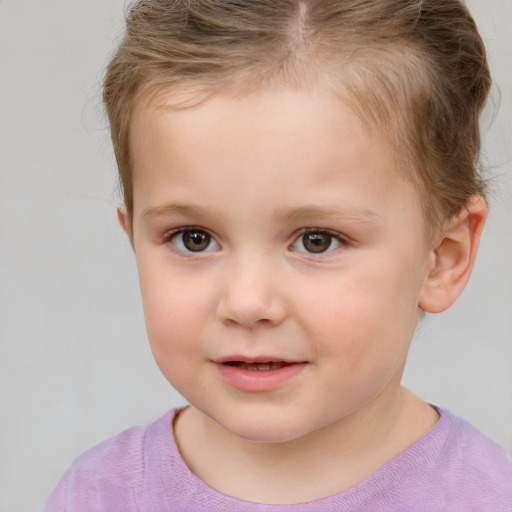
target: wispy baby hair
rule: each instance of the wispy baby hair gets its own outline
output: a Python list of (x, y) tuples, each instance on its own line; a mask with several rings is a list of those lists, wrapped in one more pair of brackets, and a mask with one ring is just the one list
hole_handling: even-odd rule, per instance
[(133, 208), (130, 126), (135, 107), (143, 99), (153, 98), (161, 92), (176, 92), (176, 107), (186, 107), (179, 99), (186, 93), (198, 100), (221, 90), (239, 94), (264, 86), (325, 87), (342, 96), (367, 125), (385, 134), (395, 150), (398, 169), (419, 188), (429, 227), (435, 225), (461, 208), (473, 194), (484, 195), (484, 183), (478, 171), (478, 158), (480, 145), (479, 120), (491, 83), (484, 47), (473, 20), (464, 4), (458, 0), (139, 0), (128, 9), (125, 36), (108, 66), (104, 82), (104, 101), (109, 120), (125, 203), (130, 216)]

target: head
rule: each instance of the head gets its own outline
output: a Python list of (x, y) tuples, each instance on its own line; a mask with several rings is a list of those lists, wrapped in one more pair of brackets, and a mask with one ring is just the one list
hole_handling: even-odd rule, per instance
[(457, 1), (364, 0), (256, 2), (196, 1), (138, 2), (129, 13), (127, 34), (107, 71), (104, 94), (125, 198), (125, 210), (119, 215), (136, 251), (149, 337), (157, 361), (167, 378), (191, 403), (229, 431), (252, 440), (284, 441), (296, 438), (351, 415), (368, 404), (379, 404), (384, 412), (398, 388), (408, 349), (420, 311), (442, 311), (457, 298), (469, 277), (485, 215), (484, 187), (477, 171), (479, 141), (478, 118), (490, 84), (482, 43), (465, 8)]

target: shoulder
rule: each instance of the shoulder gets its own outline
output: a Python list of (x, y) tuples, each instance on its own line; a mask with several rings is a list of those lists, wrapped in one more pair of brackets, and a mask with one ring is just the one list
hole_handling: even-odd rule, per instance
[(443, 442), (442, 447), (431, 467), (431, 481), (435, 486), (437, 493), (443, 492), (447, 501), (455, 504), (467, 503), (467, 510), (512, 510), (512, 458), (496, 443), (483, 434), (465, 420), (454, 415), (449, 411), (440, 409), (441, 419), (439, 429), (439, 435)]
[(173, 410), (155, 422), (130, 428), (90, 449), (78, 457), (64, 475), (47, 503), (45, 511), (50, 512), (64, 510), (68, 511), (97, 510), (119, 510), (120, 505), (124, 512), (137, 509), (137, 505), (144, 481), (146, 471), (147, 453), (146, 446), (148, 437), (152, 437), (153, 445), (159, 432), (170, 426)]
[(454, 415), (450, 412), (442, 409), (442, 413), (445, 417), (450, 427), (448, 436), (442, 454), (442, 461), (451, 461), (454, 463), (461, 464), (465, 469), (476, 471), (479, 475), (483, 475), (487, 474), (504, 478), (508, 477), (507, 482), (512, 486), (512, 458), (496, 443), (487, 437), (465, 420)]
[(347, 494), (352, 498), (363, 500), (353, 510), (375, 511), (382, 510), (396, 510), (412, 512), (438, 512), (442, 511), (475, 512), (512, 512), (512, 460), (502, 448), (464, 420), (457, 417), (447, 410), (436, 408), (441, 416), (438, 423), (427, 433), (360, 484), (351, 489)]

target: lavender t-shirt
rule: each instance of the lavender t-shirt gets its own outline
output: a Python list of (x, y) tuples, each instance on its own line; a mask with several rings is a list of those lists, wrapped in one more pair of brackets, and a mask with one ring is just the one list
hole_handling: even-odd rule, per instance
[(340, 511), (360, 512), (467, 511), (512, 511), (512, 459), (496, 444), (467, 423), (446, 410), (438, 409), (441, 417), (435, 427), (417, 441), (358, 484), (340, 493), (315, 501), (290, 505), (273, 505), (250, 502), (227, 496), (209, 487), (190, 471), (179, 454), (172, 432), (171, 423), (176, 411), (171, 411), (152, 424), (131, 428), (91, 449), (78, 458), (63, 477), (45, 507), (45, 512), (101, 512), (234, 511), (282, 512), (287, 511), (305, 512)]

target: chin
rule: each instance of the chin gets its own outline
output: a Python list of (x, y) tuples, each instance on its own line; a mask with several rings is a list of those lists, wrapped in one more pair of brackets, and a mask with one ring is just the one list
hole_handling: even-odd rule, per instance
[(292, 421), (288, 418), (283, 420), (259, 417), (261, 418), (238, 418), (234, 422), (232, 417), (228, 422), (217, 422), (225, 431), (242, 440), (255, 443), (285, 443), (294, 441), (310, 433), (315, 429), (310, 429), (305, 426), (300, 427), (297, 423)]

